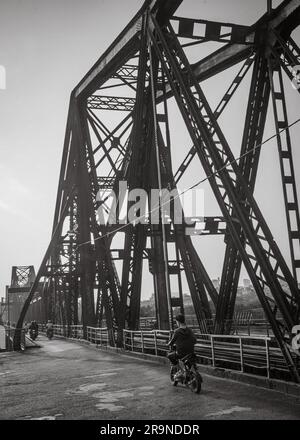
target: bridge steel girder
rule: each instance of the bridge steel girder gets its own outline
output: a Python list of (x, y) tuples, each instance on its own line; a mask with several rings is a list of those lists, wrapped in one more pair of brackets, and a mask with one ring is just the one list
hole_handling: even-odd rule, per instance
[[(260, 154), (260, 148), (257, 148), (262, 142), (266, 119), (270, 93), (270, 86), (268, 72), (268, 63), (263, 54), (259, 53), (255, 60), (250, 89), (243, 137), (240, 156), (242, 157), (239, 166), (244, 179), (252, 193), (254, 190)], [(236, 297), (242, 262), (241, 257), (238, 250), (227, 232), (226, 237), (227, 244), (226, 247), (221, 280), (219, 302), (216, 310), (215, 331), (217, 333), (229, 332), (230, 328), (226, 327), (233, 319), (235, 301)], [(239, 232), (241, 242), (245, 244), (245, 238), (240, 227)], [(241, 192), (240, 197), (242, 201), (245, 195)], [(234, 211), (231, 217), (235, 217), (236, 213)], [(237, 191), (241, 191), (238, 187)]]
[[(135, 110), (135, 115), (130, 140), (131, 159), (127, 173), (127, 182), (129, 190), (135, 190), (136, 188), (147, 189), (149, 174), (149, 166), (146, 170), (143, 165), (149, 162), (149, 155), (152, 140), (151, 107), (149, 103), (150, 96), (146, 87), (146, 80), (148, 56), (147, 45), (147, 15), (144, 15), (142, 23), (139, 58), (139, 69), (137, 79), (137, 86)], [(124, 257), (122, 270), (121, 295), (121, 328), (137, 329), (139, 320), (140, 308), (140, 295), (142, 279), (143, 259), (143, 252), (146, 245), (146, 231), (142, 224), (136, 225), (129, 225), (125, 232), (124, 253)], [(128, 200), (127, 205), (127, 212), (134, 206), (133, 201)]]
[[(200, 87), (196, 77), (170, 25), (161, 30), (154, 17), (151, 17), (151, 29), (149, 33), (153, 45), (168, 79), (188, 130), (197, 150), (199, 158), (206, 173), (210, 178), (210, 183), (223, 214), (226, 219), (232, 238), (239, 250), (246, 268), (274, 332), (295, 381), (300, 380), (296, 364), (284, 340), (284, 334), (276, 319), (276, 311), (272, 310), (269, 300), (264, 290), (267, 285), (275, 302), (283, 317), (286, 328), (290, 331), (296, 323), (293, 308), (299, 309), (300, 303), (300, 297), (298, 287), (288, 267), (279, 250), (246, 182), (243, 177), (226, 140), (214, 116)], [(237, 227), (231, 216), (233, 211), (238, 223), (246, 238), (246, 242), (250, 251), (246, 252), (238, 232)], [(292, 294), (288, 296), (283, 290), (277, 278), (279, 269)], [(264, 249), (262, 241), (268, 242), (268, 253)], [(271, 264), (270, 258), (276, 261), (275, 269)], [(213, 127), (213, 134), (209, 128)], [(244, 196), (241, 200), (240, 193)], [(248, 206), (251, 211), (249, 216)]]
[[(282, 183), (286, 217), (291, 258), (292, 270), (295, 279), (300, 286), (300, 220), (299, 207), (295, 176), (295, 168), (293, 158), (286, 101), (283, 83), (282, 72), (277, 61), (269, 60), (269, 75), (271, 87), (271, 91), (276, 132)], [(278, 84), (275, 83), (274, 75), (277, 75)], [(298, 319), (300, 317), (299, 310)]]
[[(276, 60), (291, 78), (292, 63), (300, 59), (299, 49), (289, 35), (300, 22), (300, 0), (286, 0), (274, 10), (270, 10), (250, 27), (173, 16), (183, 0), (146, 0), (140, 10), (74, 89), (70, 101), (51, 240), (22, 311), (17, 326), (20, 330), (41, 279), (45, 278), (42, 299), (48, 314), (66, 325), (78, 324), (78, 299), (81, 298), (84, 335), (88, 325), (100, 325), (104, 321), (110, 330), (118, 329), (120, 345), (122, 328), (138, 329), (139, 323), (143, 262), (146, 254), (149, 260), (156, 257), (152, 270), (159, 328), (172, 328), (174, 306), (184, 311), (181, 278), (181, 271), (185, 273), (200, 328), (203, 333), (211, 331), (206, 322), (212, 318), (208, 296), (216, 308), (215, 332), (230, 331), (224, 323), (232, 318), (242, 262), (247, 271), (294, 380), (300, 382), (296, 363), (285, 340), (285, 333), (290, 333), (299, 316), (300, 298), (295, 272), (291, 273), (253, 196), (270, 93), (272, 66), (269, 60)], [(195, 156), (200, 161), (222, 214), (207, 231), (221, 235), (224, 231), (216, 224), (223, 220), (226, 224), (225, 239), (226, 248), (220, 290), (218, 294), (193, 244), (191, 237), (171, 219), (171, 225), (121, 225), (99, 224), (97, 220), (101, 208), (109, 210), (109, 219), (114, 218), (108, 196), (99, 197), (100, 190), (116, 190), (120, 181), (127, 180), (130, 189), (143, 188), (147, 193), (161, 181), (170, 190), (174, 190), (179, 179)], [(237, 163), (217, 120), (254, 62), (241, 150), (241, 160)], [(194, 145), (173, 177), (170, 132), (167, 100), (174, 97)], [(199, 83), (246, 59), (245, 63), (213, 114)], [(230, 27), (230, 42), (194, 65), (189, 62), (183, 49), (194, 44), (196, 39), (222, 42), (229, 38), (220, 31), (222, 26)], [(113, 255), (112, 242), (120, 230), (125, 235), (121, 271)], [(127, 115), (112, 128), (103, 115), (109, 108), (119, 115), (123, 112)], [(173, 274), (178, 276), (180, 298), (172, 297), (169, 277)], [(193, 31), (198, 23), (206, 25), (205, 35), (198, 35)], [(176, 246), (176, 259), (168, 257), (168, 243)], [(290, 247), (299, 229), (299, 217), (296, 232), (289, 226)], [(172, 19), (180, 22), (177, 36), (169, 23)], [(20, 333), (17, 329), (14, 340), (14, 348), (20, 348)], [(294, 206), (285, 196), (287, 216)], [(126, 88), (126, 93), (116, 96), (116, 86)], [(191, 39), (193, 43), (181, 44), (180, 37)], [(272, 94), (275, 113), (277, 96), (273, 89)], [(288, 176), (282, 171), (284, 192)], [(123, 201), (117, 200), (117, 211), (121, 210)], [(275, 118), (278, 136), (281, 121)], [(129, 200), (126, 211), (134, 206)], [(282, 91), (279, 97), (285, 107)], [(294, 258), (294, 270), (299, 262)], [(284, 324), (279, 324), (279, 312)], [(289, 287), (282, 289), (281, 281)], [(151, 248), (146, 243), (150, 236)], [(105, 95), (110, 88), (113, 94)]]
[[(204, 81), (229, 68), (249, 57), (253, 51), (258, 49), (261, 43), (263, 42), (266, 35), (266, 30), (278, 30), (286, 36), (289, 36), (294, 29), (298, 26), (300, 18), (300, 0), (285, 0), (275, 9), (261, 17), (256, 23), (249, 27), (249, 30), (246, 34), (245, 38), (249, 41), (253, 41), (253, 44), (229, 43), (217, 50), (200, 61), (195, 63), (191, 66), (196, 79), (200, 82)], [(169, 83), (166, 88), (168, 96), (172, 96), (172, 89)], [(159, 92), (156, 99), (161, 99), (163, 93)]]
[[(180, 225), (179, 226), (174, 223), (174, 211), (171, 211), (171, 224), (168, 225), (168, 230), (172, 224), (174, 230), (172, 240), (176, 246), (177, 266), (181, 262), (185, 273), (199, 327), (204, 334), (209, 332), (207, 323), (211, 321), (212, 316), (208, 299), (208, 294), (216, 307), (217, 303), (217, 293), (206, 271), (204, 266), (195, 250), (190, 237), (186, 235), (184, 226)], [(176, 193), (177, 199), (177, 209), (179, 204), (182, 218), (184, 218), (184, 212), (181, 205), (172, 169), (170, 135), (166, 94), (165, 95), (163, 109), (158, 113), (155, 107), (156, 120), (161, 122), (157, 126), (157, 138), (160, 161), (159, 172), (157, 169), (158, 165), (154, 166), (155, 173), (152, 170), (152, 176), (160, 172), (164, 188)], [(182, 295), (177, 299), (173, 298), (170, 292), (169, 305), (166, 297), (165, 299), (169, 312), (170, 327), (172, 330), (174, 321), (173, 312), (172, 301), (184, 311), (184, 307)], [(166, 225), (159, 225), (155, 231), (155, 235), (156, 245), (158, 249), (162, 249), (164, 244), (164, 236), (162, 229)], [(163, 268), (165, 264), (162, 253), (162, 251), (156, 259), (156, 271), (154, 271), (154, 276), (161, 275), (162, 282), (166, 282), (163, 278), (163, 270), (158, 271), (159, 267)], [(168, 281), (170, 284), (170, 264), (168, 259)], [(163, 291), (158, 293), (157, 304), (163, 296)], [(179, 289), (182, 289), (181, 277), (178, 278)], [(165, 239), (168, 244), (170, 238), (167, 233)], [(162, 133), (162, 124), (164, 126), (165, 138)], [(164, 77), (162, 83), (164, 88), (165, 82)], [(155, 180), (152, 184), (155, 188)], [(155, 245), (152, 253), (155, 253)]]
[(140, 43), (139, 39), (141, 26), (143, 17), (148, 10), (156, 15), (158, 22), (162, 25), (171, 18), (174, 13), (179, 7), (183, 0), (146, 0), (141, 8), (135, 16), (111, 45), (89, 71), (76, 87), (73, 92), (76, 98), (83, 95), (90, 95), (106, 81), (113, 74), (131, 58), (137, 52)]

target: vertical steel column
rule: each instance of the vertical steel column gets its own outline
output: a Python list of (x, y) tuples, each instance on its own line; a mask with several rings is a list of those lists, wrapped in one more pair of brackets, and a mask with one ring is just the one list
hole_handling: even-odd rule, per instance
[(169, 147), (168, 142), (169, 138), (167, 109), (164, 104), (164, 113), (157, 115), (156, 102), (156, 88), (154, 82), (155, 82), (153, 57), (152, 48), (149, 46), (150, 64), (150, 78), (151, 88), (152, 108), (154, 128), (154, 143), (156, 163), (157, 179), (159, 194), (159, 203), (158, 208), (159, 212), (161, 236), (162, 241), (163, 259), (162, 264), (163, 264), (165, 279), (166, 293), (168, 309), (169, 325), (169, 329), (173, 329), (173, 319), (172, 298), (170, 282), (168, 250), (165, 220), (166, 222), (165, 213), (164, 202), (162, 194), (163, 187), (162, 186), (162, 179), (161, 156), (159, 141), (159, 128), (158, 121), (164, 122), (165, 126), (167, 141), (167, 148)]
[[(146, 12), (143, 16), (140, 47), (136, 99), (134, 114), (133, 126), (130, 140), (132, 152), (128, 172), (128, 180), (129, 190), (140, 188), (145, 189), (147, 186), (149, 167), (145, 168), (148, 162), (149, 152), (151, 145), (151, 111), (149, 115), (149, 92), (146, 85), (146, 79), (148, 55), (147, 46), (147, 36), (146, 31), (148, 16)], [(140, 224), (132, 225), (126, 227), (121, 289), (121, 309), (120, 316), (121, 322), (120, 327), (122, 330), (127, 324), (130, 329), (137, 329), (139, 324), (141, 283), (142, 281), (143, 251), (146, 244), (146, 235), (144, 225)], [(129, 211), (133, 203), (129, 201), (127, 212)]]
[[(253, 193), (255, 184), (260, 154), (260, 148), (256, 148), (262, 142), (268, 106), (270, 90), (268, 74), (267, 61), (263, 53), (257, 55), (254, 64), (247, 108), (241, 151), (240, 169), (245, 181), (248, 182), (249, 188)], [(238, 251), (234, 245), (228, 229), (224, 240), (227, 243), (225, 252), (218, 303), (216, 311), (215, 328), (215, 333), (230, 333), (230, 324), (233, 318), (236, 296), (240, 274), (242, 261)], [(245, 243), (245, 239), (240, 229), (241, 240)], [(243, 193), (239, 197), (244, 198)], [(231, 216), (234, 217), (235, 213)]]
[(79, 223), (78, 227), (80, 247), (79, 246), (80, 260), (80, 287), (82, 306), (82, 319), (84, 338), (86, 335), (86, 327), (95, 325), (94, 293), (95, 265), (91, 243), (91, 219), (94, 214), (93, 211), (92, 195), (90, 191), (90, 187), (86, 159), (86, 146), (83, 134), (82, 120), (80, 116), (81, 111), (79, 102), (74, 102), (74, 123), (73, 136), (75, 140), (75, 144), (78, 151), (79, 159), (77, 180), (81, 183), (78, 188), (78, 215)]
[[(269, 73), (271, 86), (273, 107), (274, 115), (280, 166), (286, 215), (289, 243), (291, 258), (292, 272), (299, 285), (300, 281), (300, 219), (294, 167), (291, 142), (285, 96), (281, 67), (278, 64), (272, 65), (270, 60), (269, 67)], [(277, 81), (274, 80), (276, 75)], [(299, 317), (296, 314), (296, 319)]]

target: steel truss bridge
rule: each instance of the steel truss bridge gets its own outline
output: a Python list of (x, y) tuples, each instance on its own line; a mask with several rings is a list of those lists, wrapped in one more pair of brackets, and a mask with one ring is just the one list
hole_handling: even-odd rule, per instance
[[(143, 263), (147, 258), (153, 279), (157, 324), (160, 330), (172, 329), (174, 313), (178, 310), (184, 311), (182, 288), (183, 276), (187, 282), (201, 333), (229, 334), (230, 329), (226, 323), (232, 321), (242, 264), (246, 270), (294, 381), (300, 382), (299, 368), (287, 341), (299, 319), (300, 309), (299, 283), (300, 279), (300, 221), (286, 99), (284, 87), (284, 76), (295, 82), (294, 67), (300, 64), (300, 49), (290, 35), (300, 22), (300, 0), (285, 0), (274, 10), (269, 0), (266, 12), (252, 27), (176, 16), (177, 9), (184, 6), (184, 0), (147, 0), (135, 16), (74, 89), (71, 94), (53, 225), (52, 237), (20, 316), (17, 328), (21, 328), (28, 309), (32, 306), (38, 284), (43, 283), (38, 298), (43, 303), (44, 316), (58, 324), (74, 326), (79, 323), (78, 310), (79, 298), (81, 303), (83, 330), (88, 326), (101, 327), (103, 320), (108, 328), (136, 330), (139, 324)], [(222, 235), (226, 247), (219, 293), (215, 287), (193, 242), (202, 238), (186, 234), (185, 224), (176, 224), (173, 211), (165, 222), (163, 198), (158, 203), (159, 223), (99, 223), (99, 213), (105, 213), (110, 221), (114, 214), (109, 193), (118, 193), (119, 182), (127, 181), (128, 189), (143, 188), (148, 195), (153, 188), (167, 189), (178, 198), (178, 184), (195, 159), (204, 172), (222, 215), (203, 219), (202, 235)], [(268, 107), (273, 109), (291, 262), (287, 264), (255, 199), (254, 194)], [(247, 103), (240, 153), (236, 159), (220, 125), (219, 120), (247, 74), (251, 76), (249, 89), (244, 99)], [(211, 108), (201, 86), (204, 81), (236, 65), (241, 67), (216, 107)], [(174, 135), (173, 111), (170, 104), (180, 113), (190, 138), (190, 149), (179, 167), (174, 169), (171, 158)], [(114, 206), (117, 212), (135, 210), (143, 216), (143, 206), (136, 207), (134, 201), (118, 198)], [(199, 45), (207, 42), (221, 43), (219, 48), (200, 60), (195, 58)], [(212, 317), (212, 307), (216, 311), (213, 326), (207, 327)], [(21, 344), (17, 331), (14, 342), (16, 349)], [(242, 118), (235, 118), (232, 124), (240, 124)], [(179, 293), (174, 297), (174, 279)], [(118, 248), (114, 248), (117, 237), (121, 237)]]

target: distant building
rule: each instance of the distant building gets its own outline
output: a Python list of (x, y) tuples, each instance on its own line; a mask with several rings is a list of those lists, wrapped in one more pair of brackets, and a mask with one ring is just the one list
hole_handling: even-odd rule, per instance
[(183, 295), (183, 302), (185, 306), (193, 305), (192, 299), (190, 295), (186, 293), (184, 294)]
[(239, 286), (237, 289), (237, 295), (238, 297), (243, 295), (247, 293), (244, 288), (245, 287)]
[(213, 279), (212, 282), (215, 288), (215, 289), (219, 291), (220, 287), (220, 278), (216, 279)]
[(246, 288), (250, 288), (252, 285), (250, 280), (248, 279), (243, 279), (243, 286)]
[(147, 307), (147, 306), (151, 307), (155, 306), (155, 300), (154, 293), (152, 293), (150, 297), (150, 298), (142, 300), (141, 301), (141, 306), (143, 307)]

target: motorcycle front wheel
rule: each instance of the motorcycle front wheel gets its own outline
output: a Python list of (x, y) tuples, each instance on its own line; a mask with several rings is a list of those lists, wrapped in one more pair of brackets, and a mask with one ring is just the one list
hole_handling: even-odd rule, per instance
[(178, 372), (178, 368), (177, 368), (173, 366), (170, 369), (170, 377), (171, 381), (175, 387), (176, 385), (177, 387), (178, 382), (174, 377), (177, 372)]

